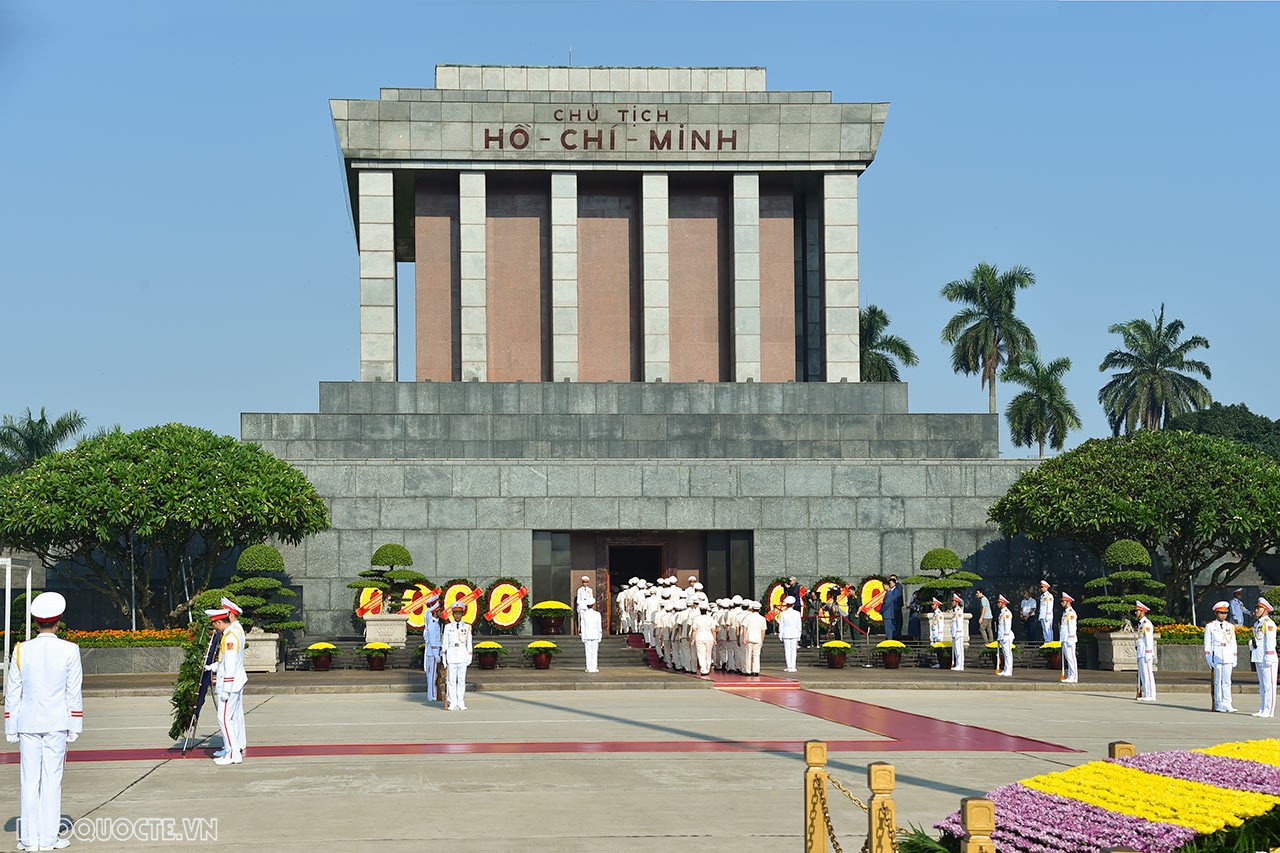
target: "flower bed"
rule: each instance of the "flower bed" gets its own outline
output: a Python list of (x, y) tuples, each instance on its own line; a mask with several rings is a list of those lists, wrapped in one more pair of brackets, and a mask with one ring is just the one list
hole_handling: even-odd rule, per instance
[(78, 630), (68, 630), (59, 636), (84, 648), (129, 648), (152, 647), (183, 647), (189, 642), (190, 630), (183, 628), (169, 629), (115, 630), (82, 631)]
[[(1128, 846), (1151, 853), (1178, 853), (1257, 849), (1280, 829), (1280, 739), (1226, 744), (1201, 750), (1143, 754), (1127, 758), (1092, 762), (1063, 771), (1038, 776), (998, 788), (986, 795), (996, 806), (996, 828), (992, 837), (1001, 853), (1030, 853), (1044, 851), (1087, 853), (1110, 847)], [(900, 848), (904, 853), (943, 849), (956, 850), (963, 835), (958, 811), (936, 825), (943, 835), (937, 843), (918, 830), (906, 838)]]

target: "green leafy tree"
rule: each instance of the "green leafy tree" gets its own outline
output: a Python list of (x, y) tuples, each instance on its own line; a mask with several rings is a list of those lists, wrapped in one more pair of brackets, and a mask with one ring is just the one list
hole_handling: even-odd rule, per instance
[(910, 345), (901, 337), (884, 333), (890, 322), (888, 314), (876, 305), (869, 305), (859, 310), (860, 330), (860, 375), (863, 382), (897, 382), (901, 380), (897, 361), (908, 367), (916, 366), (919, 360)]
[(942, 548), (934, 548), (927, 552), (921, 560), (920, 568), (922, 572), (937, 572), (937, 575), (913, 575), (902, 580), (902, 584), (909, 584), (928, 591), (932, 594), (957, 591), (971, 587), (974, 583), (982, 581), (982, 577), (972, 572), (965, 571), (960, 557), (952, 549)]
[(1253, 446), (1275, 459), (1280, 460), (1280, 420), (1272, 420), (1264, 416), (1252, 413), (1244, 403), (1225, 406), (1214, 401), (1205, 409), (1176, 416), (1169, 421), (1165, 428), (1227, 438)]
[(0, 476), (29, 468), (38, 459), (60, 451), (62, 446), (83, 432), (87, 422), (84, 416), (74, 410), (61, 415), (52, 422), (48, 420), (45, 410), (42, 406), (39, 418), (34, 418), (29, 407), (21, 418), (4, 415), (0, 428)]
[[(1022, 534), (1037, 540), (1060, 538), (1075, 541), (1099, 554), (1115, 539), (1134, 539), (1150, 552), (1163, 551), (1171, 566), (1164, 579), (1170, 590), (1186, 590), (1190, 577), (1207, 573), (1206, 587), (1227, 586), (1260, 555), (1280, 544), (1280, 464), (1252, 448), (1224, 439), (1181, 432), (1141, 430), (1130, 436), (1091, 440), (1020, 475), (1008, 492), (992, 506), (989, 515), (1007, 537)], [(1165, 605), (1166, 614), (1190, 619), (1188, 596), (1172, 595)]]
[(257, 446), (189, 426), (170, 424), (127, 433), (115, 432), (80, 443), (75, 449), (44, 457), (26, 470), (0, 480), (0, 538), (7, 546), (34, 553), (51, 572), (105, 595), (126, 615), (136, 605), (140, 623), (147, 627), (187, 624), (186, 613), (199, 593), (209, 588), (215, 572), (242, 544), (271, 538), (292, 544), (329, 527), (327, 507), (303, 474)]
[(1078, 412), (1068, 398), (1062, 378), (1071, 368), (1070, 358), (1057, 358), (1045, 366), (1035, 353), (1026, 353), (1018, 363), (1006, 366), (1001, 374), (1001, 381), (1018, 385), (1026, 389), (1011, 400), (1006, 410), (1006, 417), (1014, 446), (1024, 447), (1038, 445), (1040, 458), (1044, 458), (1046, 441), (1053, 450), (1063, 450), (1068, 432), (1083, 427)]
[(384, 599), (383, 613), (395, 613), (400, 611), (404, 594), (418, 584), (428, 584), (427, 576), (407, 568), (396, 568), (411, 566), (413, 562), (410, 553), (404, 546), (397, 544), (385, 544), (377, 549), (371, 559), (371, 568), (359, 573), (360, 580), (349, 583), (348, 587), (357, 590), (368, 588), (376, 589), (383, 593)]
[(279, 633), (302, 630), (305, 624), (296, 618), (296, 606), (289, 599), (296, 598), (296, 593), (285, 585), (287, 578), (283, 558), (276, 548), (267, 544), (254, 544), (245, 549), (237, 560), (236, 573), (225, 587), (217, 591), (235, 601), (245, 611), (239, 618), (248, 629), (257, 626), (268, 632)]
[[(1154, 611), (1163, 610), (1166, 601), (1161, 597), (1166, 585), (1154, 579), (1149, 571), (1152, 564), (1151, 555), (1141, 543), (1127, 539), (1111, 543), (1102, 556), (1102, 565), (1114, 569), (1101, 577), (1092, 579), (1083, 586), (1096, 593), (1084, 599), (1083, 604), (1093, 606), (1106, 616), (1081, 619), (1079, 623), (1082, 627), (1117, 628), (1128, 622), (1138, 599)], [(1167, 624), (1173, 621), (1170, 617), (1155, 615), (1151, 617), (1154, 624)]]
[(942, 341), (952, 345), (952, 365), (955, 372), (967, 375), (979, 374), (983, 385), (989, 389), (989, 414), (997, 414), (996, 381), (1001, 365), (1016, 363), (1025, 354), (1037, 351), (1036, 341), (1029, 327), (1015, 315), (1017, 292), (1036, 283), (1034, 274), (1024, 266), (1016, 266), (1002, 273), (994, 265), (979, 263), (968, 279), (953, 281), (942, 287), (941, 294), (945, 299), (965, 306), (947, 323), (942, 332)]
[(1113, 435), (1129, 434), (1138, 429), (1159, 429), (1176, 416), (1206, 407), (1213, 399), (1204, 384), (1186, 374), (1193, 373), (1211, 380), (1211, 370), (1205, 362), (1187, 357), (1193, 350), (1209, 348), (1209, 340), (1199, 335), (1180, 340), (1185, 327), (1179, 318), (1165, 323), (1165, 309), (1163, 303), (1153, 324), (1141, 318), (1109, 326), (1109, 332), (1120, 335), (1124, 346), (1109, 352), (1098, 367), (1101, 372), (1118, 371), (1099, 392), (1098, 399), (1106, 412)]

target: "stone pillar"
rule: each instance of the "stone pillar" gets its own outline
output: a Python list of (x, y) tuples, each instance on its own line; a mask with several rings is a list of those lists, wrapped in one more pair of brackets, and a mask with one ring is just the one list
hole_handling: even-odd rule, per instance
[(825, 306), (826, 378), (827, 382), (860, 381), (857, 215), (857, 175), (853, 173), (829, 173), (824, 176), (823, 243), (825, 282)]
[(397, 365), (396, 266), (394, 252), (393, 180), (391, 171), (359, 171), (358, 176), (358, 236), (360, 271), (360, 381), (397, 381)]
[(896, 805), (892, 796), (896, 783), (896, 772), (893, 765), (885, 762), (873, 762), (867, 766), (868, 785), (872, 795), (867, 805), (868, 817), (868, 853), (895, 853), (897, 845)]
[(670, 381), (670, 367), (668, 233), (669, 206), (668, 175), (659, 173), (643, 175), (641, 188), (642, 208), (643, 323), (644, 381)]
[(486, 181), (484, 172), (461, 172), (459, 178), (460, 319), (461, 375), (463, 381), (487, 379), (487, 301), (486, 288), (487, 272), (486, 249)]
[(577, 175), (570, 173), (551, 173), (551, 278), (552, 300), (552, 344), (553, 380), (579, 380), (577, 237), (578, 204)]
[(990, 834), (995, 830), (995, 809), (992, 801), (981, 798), (963, 798), (961, 805), (961, 821), (964, 834), (960, 847), (961, 853), (996, 853), (996, 848)]
[(733, 336), (734, 382), (761, 381), (762, 364), (761, 351), (760, 245), (760, 217), (759, 176), (755, 174), (735, 174), (733, 178), (733, 305), (732, 314)]
[(827, 745), (824, 741), (807, 741), (805, 745), (804, 801), (804, 853), (828, 853), (827, 795), (828, 776), (826, 768), (828, 758)]
[(1133, 757), (1137, 754), (1136, 748), (1132, 743), (1123, 741), (1116, 741), (1108, 744), (1108, 758), (1113, 759)]

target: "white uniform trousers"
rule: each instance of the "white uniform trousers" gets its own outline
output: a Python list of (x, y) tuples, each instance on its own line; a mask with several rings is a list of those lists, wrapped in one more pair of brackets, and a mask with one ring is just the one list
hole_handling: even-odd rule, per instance
[(1005, 676), (1012, 676), (1013, 666), (1012, 640), (1007, 640), (999, 642), (999, 649), (1001, 656), (1003, 665), (1000, 671), (1000, 675)]
[(750, 675), (758, 675), (760, 671), (760, 658), (763, 643), (753, 643), (749, 642), (744, 645), (745, 655), (745, 659), (743, 673)]
[(585, 671), (589, 673), (598, 673), (598, 653), (600, 640), (596, 640), (583, 640), (585, 655)]
[(1156, 700), (1156, 688), (1155, 684), (1152, 659), (1140, 653), (1138, 657), (1138, 681), (1141, 698), (1152, 701)]
[(784, 649), (786, 668), (786, 672), (796, 672), (797, 651), (799, 642), (799, 639), (782, 639)]
[(437, 689), (438, 671), (440, 659), (438, 655), (425, 655), (424, 660), (424, 670), (426, 681), (426, 689), (428, 701), (437, 701), (439, 697)]
[(447, 685), (447, 703), (450, 710), (466, 710), (465, 699), (466, 678), (467, 664), (448, 664), (446, 681)]
[(952, 649), (952, 669), (958, 671), (964, 670), (964, 644), (962, 639), (958, 638), (953, 638)]
[(1276, 658), (1272, 657), (1269, 663), (1260, 663), (1256, 664), (1259, 683), (1260, 697), (1259, 716), (1274, 717), (1275, 713), (1277, 681), (1277, 671)]
[(246, 738), (243, 713), (243, 693), (239, 691), (234, 691), (227, 695), (228, 698), (218, 703), (218, 716), (219, 726), (228, 755), (235, 757), (242, 757)]
[(1053, 642), (1053, 621), (1051, 617), (1049, 620), (1041, 619), (1040, 624), (1043, 638), (1042, 642)]
[(644, 638), (645, 646), (650, 647), (654, 646), (653, 639), (653, 625), (651, 621), (643, 621), (641, 624), (641, 630)]
[(698, 673), (702, 675), (708, 675), (711, 669), (714, 640), (703, 640), (695, 643), (695, 647), (697, 660)]
[(1077, 683), (1078, 679), (1077, 663), (1076, 642), (1063, 641), (1062, 646), (1062, 654), (1064, 669), (1063, 683)]
[(739, 645), (735, 638), (730, 638), (726, 644), (726, 655), (725, 668), (729, 671), (737, 672), (741, 670), (739, 659)]
[(1210, 665), (1213, 673), (1214, 707), (1215, 711), (1224, 711), (1233, 710), (1231, 693), (1233, 665), (1224, 663), (1214, 663)]
[(67, 744), (67, 731), (42, 733), (19, 733), (20, 767), (20, 821), (18, 827), (18, 840), (24, 847), (50, 849), (58, 838), (61, 816), (61, 787)]

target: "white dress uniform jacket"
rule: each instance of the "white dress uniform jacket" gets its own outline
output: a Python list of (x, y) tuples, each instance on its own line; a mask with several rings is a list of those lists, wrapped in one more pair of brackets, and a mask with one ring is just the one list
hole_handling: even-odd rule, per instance
[(1154, 678), (1155, 645), (1154, 632), (1154, 626), (1145, 615), (1140, 619), (1137, 629), (1136, 651), (1138, 667), (1139, 698), (1145, 701), (1156, 701), (1156, 690)]
[(952, 610), (951, 629), (953, 670), (962, 671), (964, 667), (965, 631), (967, 626), (962, 605), (956, 605)]
[(602, 616), (596, 609), (589, 607), (581, 613), (580, 628), (580, 638), (584, 644), (585, 656), (585, 671), (591, 673), (598, 672), (598, 652), (603, 633)]
[(472, 627), (464, 621), (449, 621), (444, 627), (442, 633), (442, 646), (447, 669), (447, 702), (449, 710), (466, 710), (465, 700), (466, 670), (472, 661)]
[(1050, 642), (1054, 640), (1053, 627), (1054, 595), (1047, 590), (1042, 593), (1039, 602), (1039, 619), (1042, 630), (1042, 642)]
[(1077, 646), (1078, 632), (1077, 616), (1072, 606), (1066, 605), (1063, 611), (1060, 627), (1060, 638), (1062, 646), (1063, 672), (1061, 678), (1064, 683), (1078, 683)]
[(996, 639), (1002, 653), (1003, 667), (999, 674), (1011, 677), (1013, 668), (1013, 656), (1012, 651), (1014, 636), (1012, 621), (1013, 617), (1012, 612), (1005, 606), (1000, 610), (996, 634)]
[(1251, 654), (1251, 660), (1255, 663), (1259, 682), (1260, 696), (1260, 708), (1256, 715), (1262, 717), (1274, 717), (1276, 701), (1277, 673), (1277, 630), (1275, 622), (1269, 617), (1265, 615), (1254, 624)]

